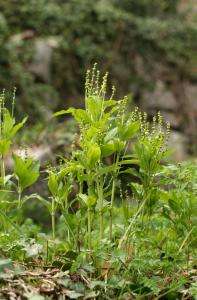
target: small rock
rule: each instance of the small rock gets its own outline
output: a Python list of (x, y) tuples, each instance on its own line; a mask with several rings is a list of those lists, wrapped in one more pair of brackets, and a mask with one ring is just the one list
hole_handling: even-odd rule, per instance
[(172, 159), (178, 162), (181, 161), (188, 159), (187, 150), (187, 139), (183, 134), (176, 131), (171, 130), (169, 141), (169, 145), (170, 149), (174, 150), (171, 156)]
[(43, 80), (43, 82), (49, 83), (51, 79), (51, 65), (53, 49), (51, 45), (49, 44), (47, 40), (42, 40), (40, 39), (35, 41), (35, 52), (33, 61), (29, 68), (30, 71), (41, 79)]
[(156, 82), (155, 87), (152, 93), (149, 90), (148, 92), (146, 91), (143, 97), (141, 105), (149, 110), (153, 109), (162, 110), (168, 110), (172, 111), (177, 109), (178, 108), (178, 104), (172, 92), (165, 86), (164, 82), (159, 80), (159, 81)]

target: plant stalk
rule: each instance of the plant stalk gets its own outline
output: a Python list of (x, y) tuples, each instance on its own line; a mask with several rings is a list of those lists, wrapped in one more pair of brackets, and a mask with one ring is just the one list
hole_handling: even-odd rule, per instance
[(99, 235), (100, 243), (103, 238), (104, 227), (103, 224), (103, 187), (101, 183), (100, 181), (99, 183), (99, 180), (96, 181), (97, 185), (98, 196), (99, 204), (99, 219), (100, 233)]
[[(114, 200), (115, 194), (116, 180), (116, 176), (113, 177), (112, 187), (112, 191), (110, 205), (110, 230), (109, 237), (112, 242), (113, 228), (113, 212)], [(115, 165), (117, 168), (117, 166), (119, 159), (119, 153), (117, 153)]]
[(1, 156), (1, 160), (0, 158), (1, 164), (1, 172), (2, 186), (3, 188), (5, 185), (5, 169), (4, 158), (2, 154)]
[(88, 206), (88, 249), (91, 250), (91, 210)]
[(128, 237), (128, 236), (133, 225), (136, 219), (141, 212), (142, 212), (147, 201), (147, 199), (145, 199), (141, 205), (133, 218), (128, 227), (123, 236), (120, 240), (118, 245), (118, 249), (120, 249), (125, 241), (127, 241)]
[(51, 213), (51, 217), (52, 231), (52, 237), (54, 241), (55, 239), (55, 199), (53, 196), (52, 201)]
[(115, 178), (113, 179), (112, 188), (111, 200), (110, 207), (110, 232), (109, 236), (110, 240), (112, 240), (112, 236), (113, 230), (112, 231), (113, 219), (113, 207), (115, 192), (115, 188), (116, 182)]

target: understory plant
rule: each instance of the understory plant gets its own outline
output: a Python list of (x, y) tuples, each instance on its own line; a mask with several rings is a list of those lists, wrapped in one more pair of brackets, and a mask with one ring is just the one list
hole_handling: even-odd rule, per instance
[[(38, 180), (40, 163), (31, 157), (12, 154), (14, 165), (13, 175), (6, 175), (4, 158), (11, 145), (14, 135), (24, 124), (26, 119), (16, 125), (13, 114), (5, 108), (3, 94), (1, 98), (1, 139), (0, 143), (1, 167), (0, 215), (2, 219), (0, 246), (5, 249), (4, 256), (8, 253), (16, 260), (15, 248), (20, 260), (38, 259), (42, 267), (60, 268), (63, 272), (69, 270), (71, 277), (63, 282), (67, 297), (74, 299), (96, 299), (145, 299), (183, 299), (186, 289), (188, 297), (193, 297), (195, 286), (192, 275), (196, 265), (197, 227), (196, 206), (197, 188), (197, 176), (195, 163), (184, 163), (176, 165), (168, 164), (166, 159), (169, 154), (168, 143), (170, 132), (170, 124), (164, 122), (159, 111), (151, 120), (137, 108), (130, 110), (127, 96), (120, 100), (115, 100), (115, 87), (108, 91), (107, 74), (102, 77), (95, 64), (93, 69), (86, 73), (84, 109), (71, 108), (57, 112), (54, 116), (71, 114), (78, 126), (78, 130), (73, 138), (72, 151), (69, 155), (62, 155), (55, 166), (49, 166), (45, 171), (48, 190), (48, 198), (36, 193), (28, 194), (25, 190)], [(45, 207), (50, 216), (51, 233), (44, 234), (23, 216), (23, 206), (28, 200), (38, 201)], [(72, 276), (79, 276), (81, 282), (77, 285), (72, 283)]]
[[(17, 226), (16, 221), (21, 213), (21, 208), (24, 203), (29, 199), (33, 198), (32, 194), (28, 196), (25, 194), (23, 198), (23, 191), (37, 180), (39, 176), (39, 165), (40, 165), (38, 161), (34, 161), (32, 157), (28, 157), (28, 153), (23, 157), (15, 153), (12, 153), (12, 157), (13, 161), (14, 169), (12, 174), (7, 174), (5, 161), (6, 155), (10, 154), (13, 140), (18, 131), (23, 127), (27, 119), (28, 118), (24, 118), (21, 122), (17, 123), (14, 116), (15, 96), (15, 89), (12, 98), (10, 102), (7, 98), (4, 90), (0, 96), (0, 163), (1, 167), (0, 176), (0, 184), (1, 188), (0, 193), (0, 199), (1, 215), (3, 223), (4, 231), (7, 232), (10, 225), (13, 226)], [(10, 110), (6, 107), (11, 107), (11, 112)], [(11, 215), (15, 215), (12, 219)]]

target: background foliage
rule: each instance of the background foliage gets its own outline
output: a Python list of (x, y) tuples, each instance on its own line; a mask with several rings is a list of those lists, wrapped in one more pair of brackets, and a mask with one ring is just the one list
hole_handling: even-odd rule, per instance
[[(166, 66), (171, 74), (196, 82), (196, 70), (195, 65), (197, 61), (196, 48), (196, 41), (197, 27), (195, 22), (188, 22), (185, 17), (177, 12), (177, 6), (178, 0), (173, 1), (169, 0), (140, 0), (123, 1), (111, 0), (69, 0), (65, 1), (55, 0), (8, 0), (0, 2), (0, 89), (5, 88), (10, 91), (15, 85), (20, 99), (17, 105), (17, 112), (20, 113), (24, 111), (32, 116), (31, 120), (33, 123), (37, 119), (46, 119), (51, 110), (70, 105), (81, 106), (80, 101), (83, 89), (83, 83), (81, 79), (85, 68), (89, 66), (96, 60), (105, 70), (109, 70), (114, 83), (119, 82), (119, 95), (133, 92), (136, 100), (140, 97), (142, 89), (149, 85), (154, 85), (155, 78), (152, 72), (155, 65), (160, 64)], [(47, 76), (42, 76), (32, 68), (32, 63), (35, 59), (35, 44), (41, 40), (52, 50)], [(142, 68), (141, 72), (136, 71), (140, 57)], [(144, 74), (148, 74), (148, 78)]]

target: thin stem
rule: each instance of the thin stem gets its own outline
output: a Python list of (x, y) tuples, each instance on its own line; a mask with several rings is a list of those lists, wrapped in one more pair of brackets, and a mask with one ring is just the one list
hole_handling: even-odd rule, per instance
[(49, 250), (48, 239), (46, 242), (46, 260), (45, 264), (48, 265), (49, 257)]
[(52, 237), (54, 241), (55, 239), (55, 199), (53, 196), (52, 201), (51, 212), (51, 216), (52, 230)]
[(102, 180), (99, 182), (98, 178), (96, 182), (97, 186), (98, 195), (99, 207), (99, 218), (100, 232), (99, 236), (100, 240), (100, 243), (103, 237), (104, 228), (103, 223), (103, 189)]
[(2, 186), (3, 188), (5, 185), (5, 167), (4, 158), (2, 154), (1, 156), (0, 162), (1, 164), (1, 172)]
[(113, 179), (112, 188), (111, 200), (110, 207), (110, 237), (109, 235), (110, 239), (111, 241), (112, 239), (112, 233), (113, 229), (112, 231), (113, 217), (113, 207), (115, 192), (115, 188), (116, 182), (115, 178)]
[(193, 226), (192, 228), (186, 236), (181, 245), (179, 249), (178, 253), (180, 253), (185, 245), (191, 234), (194, 228)]
[(123, 236), (120, 240), (119, 242), (118, 249), (120, 249), (123, 244), (128, 238), (128, 236), (133, 225), (139, 214), (142, 212), (147, 201), (147, 199), (145, 199), (142, 204), (139, 208), (132, 220)]
[(18, 209), (21, 209), (22, 203), (21, 199), (22, 193), (22, 191), (19, 185), (18, 190)]
[(88, 208), (88, 249), (91, 250), (91, 211), (89, 207)]
[(17, 221), (16, 221), (18, 225), (20, 224), (22, 216), (21, 212), (22, 202), (22, 190), (19, 184), (18, 187), (18, 214), (16, 218)]
[[(116, 176), (113, 177), (112, 187), (112, 191), (110, 205), (110, 211), (109, 209), (110, 215), (110, 230), (109, 237), (111, 241), (112, 239), (113, 231), (112, 226), (113, 228), (112, 224), (113, 226), (113, 210), (114, 200), (115, 194), (116, 180)], [(117, 153), (115, 165), (117, 167), (119, 160), (119, 153)]]

